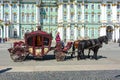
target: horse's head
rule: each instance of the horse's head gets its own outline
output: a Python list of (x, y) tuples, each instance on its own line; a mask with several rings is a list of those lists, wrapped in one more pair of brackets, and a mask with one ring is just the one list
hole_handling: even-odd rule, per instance
[(99, 37), (100, 42), (105, 42), (103, 43), (108, 44), (108, 37), (106, 36), (101, 36), (103, 37)]

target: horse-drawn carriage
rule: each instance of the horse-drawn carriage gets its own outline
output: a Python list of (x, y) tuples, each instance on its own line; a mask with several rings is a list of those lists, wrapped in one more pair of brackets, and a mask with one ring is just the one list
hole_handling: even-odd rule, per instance
[[(84, 49), (89, 49), (89, 52), (88, 57), (90, 53), (90, 49), (91, 50), (94, 52), (94, 56), (96, 60), (97, 58), (97, 54), (98, 50), (102, 45), (104, 43), (108, 43), (108, 41), (107, 36), (103, 36), (96, 39), (83, 40), (79, 40), (72, 42), (67, 42), (66, 46), (63, 47), (61, 42), (56, 43), (55, 47), (51, 47), (52, 39), (52, 34), (47, 34), (49, 33), (40, 30), (36, 30), (38, 31), (35, 31), (28, 33), (25, 34), (25, 41), (14, 42), (13, 46), (7, 50), (10, 52), (10, 55), (14, 62), (15, 61), (21, 61), (25, 60), (25, 58), (30, 54), (34, 56), (32, 57), (37, 57), (41, 58), (47, 54), (50, 50), (54, 50), (54, 54), (57, 61), (63, 61), (65, 58), (67, 52), (68, 54), (69, 49), (72, 47), (71, 57), (73, 57), (73, 53), (74, 55), (76, 51), (78, 53), (77, 57), (78, 61), (81, 56), (84, 57)], [(74, 50), (77, 49), (77, 51)]]
[[(71, 45), (69, 45), (69, 42), (66, 47), (65, 46), (63, 50), (62, 48), (58, 46), (54, 47), (51, 47), (52, 39), (52, 34), (47, 34), (49, 33), (40, 30), (36, 30), (38, 31), (35, 31), (28, 33), (25, 34), (25, 41), (14, 42), (12, 47), (7, 50), (10, 52), (10, 56), (12, 60), (16, 62), (25, 60), (25, 59), (28, 55), (32, 55), (34, 57), (41, 58), (47, 54), (50, 50), (56, 50), (54, 51), (55, 53), (55, 58), (58, 60), (64, 60), (65, 56), (65, 51), (66, 53), (69, 48), (70, 50)], [(56, 44), (56, 45), (60, 45), (58, 44), (60, 43)]]

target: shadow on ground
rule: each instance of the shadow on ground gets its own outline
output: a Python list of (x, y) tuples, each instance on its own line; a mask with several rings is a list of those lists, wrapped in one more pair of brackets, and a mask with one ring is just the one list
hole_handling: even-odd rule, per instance
[(8, 71), (12, 69), (13, 68), (8, 68), (0, 70), (0, 74)]

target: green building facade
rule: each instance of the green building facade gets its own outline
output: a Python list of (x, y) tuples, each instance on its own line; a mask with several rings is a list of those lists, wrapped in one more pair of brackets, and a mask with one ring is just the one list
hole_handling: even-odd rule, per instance
[(36, 30), (37, 30), (37, 26), (41, 26), (42, 30), (43, 30), (49, 33), (52, 33), (53, 37), (54, 40), (56, 35), (56, 34), (59, 30), (60, 34), (60, 36), (62, 40), (75, 40), (83, 38), (96, 38), (100, 36), (106, 35), (110, 37), (108, 38), (113, 41), (117, 41), (120, 36), (120, 22), (120, 4), (119, 0), (73, 0), (0, 0), (0, 37), (5, 38), (18, 38), (23, 39), (26, 32), (30, 32)]

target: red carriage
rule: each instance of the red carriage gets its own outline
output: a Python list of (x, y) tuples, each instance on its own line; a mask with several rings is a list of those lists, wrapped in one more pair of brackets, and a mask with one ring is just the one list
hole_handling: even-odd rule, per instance
[(41, 58), (45, 55), (51, 50), (54, 50), (55, 56), (56, 59), (59, 60), (64, 60), (65, 56), (65, 52), (66, 54), (69, 48), (70, 50), (71, 45), (72, 47), (71, 42), (68, 42), (68, 43), (65, 47), (64, 49), (59, 46), (59, 43), (55, 45), (57, 46), (52, 48), (51, 46), (52, 40), (52, 34), (49, 34), (43, 31), (39, 30), (36, 31), (35, 31), (28, 33), (25, 34), (25, 41), (14, 42), (13, 47), (8, 49), (8, 50), (10, 53), (10, 55), (13, 61), (21, 61), (25, 60), (26, 56), (28, 56), (30, 54), (34, 56), (34, 57), (38, 57)]

